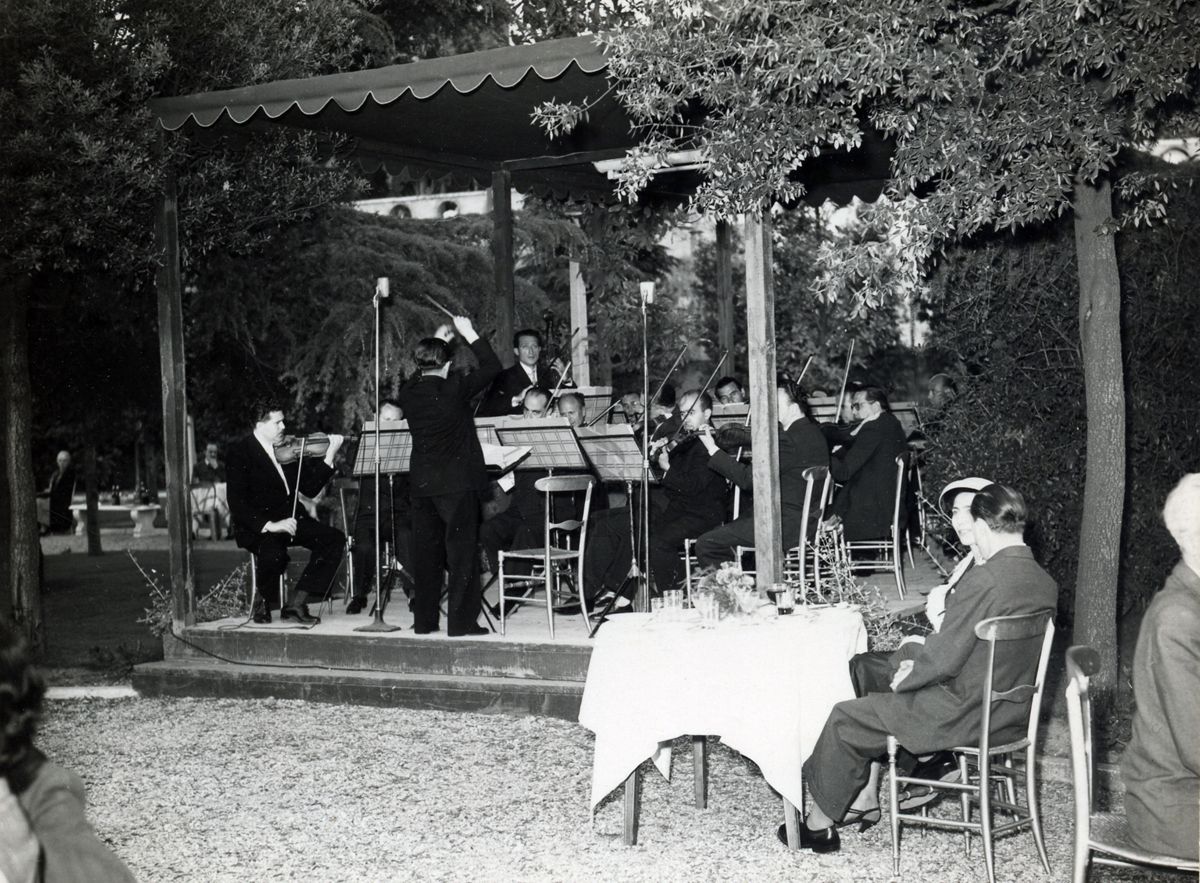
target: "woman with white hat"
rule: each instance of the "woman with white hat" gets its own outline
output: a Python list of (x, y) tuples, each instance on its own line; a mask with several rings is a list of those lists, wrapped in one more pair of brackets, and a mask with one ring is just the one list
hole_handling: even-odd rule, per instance
[(927, 597), (925, 613), (934, 631), (939, 631), (944, 617), (946, 600), (966, 572), (979, 561), (974, 548), (975, 544), (972, 518), (970, 512), (971, 504), (977, 493), (992, 483), (990, 480), (978, 477), (967, 477), (948, 483), (939, 496), (939, 509), (950, 521), (957, 535), (959, 543), (968, 550), (953, 570), (945, 583), (932, 589)]

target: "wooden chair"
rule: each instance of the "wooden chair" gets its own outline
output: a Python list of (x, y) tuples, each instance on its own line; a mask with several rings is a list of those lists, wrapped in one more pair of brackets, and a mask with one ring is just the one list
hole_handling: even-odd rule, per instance
[[(507, 601), (546, 605), (550, 637), (554, 638), (554, 607), (578, 602), (586, 631), (591, 629), (583, 581), (583, 558), (586, 547), (587, 523), (595, 480), (589, 476), (571, 475), (545, 477), (535, 481), (535, 488), (545, 495), (543, 543), (541, 547), (498, 552), (499, 570), (498, 579), (501, 634), (505, 634)], [(554, 495), (572, 496), (582, 491), (584, 496), (581, 518), (554, 522)], [(532, 562), (535, 568), (532, 575), (509, 573), (510, 563), (516, 561)], [(508, 590), (517, 587), (533, 592), (540, 586), (545, 591), (545, 599), (539, 600), (524, 594), (510, 594)], [(572, 591), (564, 592), (561, 585), (565, 582), (571, 583)], [(578, 534), (577, 546), (571, 546), (573, 534)]]
[(787, 550), (783, 566), (785, 579), (794, 580), (801, 588), (799, 592), (801, 602), (806, 595), (808, 584), (808, 565), (811, 558), (813, 587), (819, 586), (821, 559), (815, 540), (809, 538), (807, 527), (814, 520), (819, 520), (819, 513), (823, 512), (832, 492), (832, 480), (828, 467), (810, 467), (802, 472), (806, 483), (803, 511), (802, 525), (798, 544)]
[[(911, 467), (912, 456), (909, 451), (895, 457), (896, 476), (893, 517), (888, 536), (876, 539), (848, 541), (838, 526), (839, 537), (838, 542), (841, 554), (851, 570), (872, 570), (885, 567), (892, 569), (896, 581), (900, 600), (904, 599), (906, 589), (902, 548), (907, 542), (907, 534), (902, 517), (907, 515), (904, 503), (907, 484)], [(867, 557), (855, 557), (855, 553), (865, 553)]]
[(210, 539), (215, 541), (222, 539), (222, 520), (218, 505), (216, 485), (210, 482), (192, 485), (190, 492), (190, 497), (193, 509), (192, 522), (193, 528), (192, 533), (194, 538), (199, 538), (199, 531), (208, 529)]
[[(1050, 612), (988, 618), (975, 625), (976, 636), (988, 644), (987, 672), (982, 700), (982, 721), (978, 745), (952, 748), (959, 762), (959, 780), (954, 783), (902, 775), (896, 769), (897, 738), (888, 736), (890, 812), (894, 873), (899, 874), (901, 821), (963, 831), (968, 851), (972, 832), (982, 836), (988, 881), (995, 882), (993, 836), (1029, 825), (1043, 866), (1050, 871), (1042, 830), (1037, 798), (1036, 755), (1039, 712), (1054, 629)], [(1043, 637), (1034, 683), (998, 688), (994, 681), (997, 643), (1033, 639)], [(915, 784), (960, 795), (961, 818), (945, 818), (902, 812), (899, 808), (900, 785)], [(993, 705), (1000, 702), (1030, 702), (1025, 736), (1010, 743), (991, 745), (991, 718)], [(1026, 806), (1017, 804), (1014, 778), (1023, 771), (1013, 766), (1013, 756), (1023, 751)], [(993, 812), (1005, 812), (1014, 818), (997, 826), (993, 820)], [(971, 804), (979, 806), (979, 821), (971, 821)], [(992, 793), (998, 784), (1005, 791), (1001, 798)]]
[(1090, 679), (1100, 669), (1099, 655), (1090, 646), (1076, 646), (1068, 649), (1066, 657), (1068, 680), (1066, 694), (1070, 739), (1075, 817), (1075, 832), (1072, 880), (1076, 883), (1086, 882), (1091, 861), (1101, 864), (1120, 867), (1149, 866), (1166, 867), (1194, 873), (1200, 871), (1200, 865), (1197, 861), (1147, 852), (1132, 843), (1124, 814), (1095, 811), (1094, 805), (1093, 773), (1094, 769), (1089, 685)]

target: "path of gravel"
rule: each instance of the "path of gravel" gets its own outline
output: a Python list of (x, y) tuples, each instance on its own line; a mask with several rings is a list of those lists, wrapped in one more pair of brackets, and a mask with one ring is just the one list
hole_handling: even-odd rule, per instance
[[(50, 704), (40, 743), (51, 756), (85, 778), (95, 827), (143, 881), (634, 880), (692, 880), (889, 881), (891, 841), (884, 825), (844, 836), (842, 853), (833, 855), (790, 854), (774, 840), (782, 809), (753, 764), (720, 745), (711, 750), (710, 809), (692, 807), (690, 751), (678, 750), (674, 782), (667, 783), (652, 768), (644, 778), (640, 845), (622, 847), (619, 791), (602, 804), (592, 825), (588, 810), (592, 736), (577, 724), (556, 720), (277, 701), (133, 700), (59, 700)], [(1069, 879), (1070, 797), (1067, 786), (1049, 785), (1044, 797), (1053, 876), (1043, 875), (1028, 833), (1000, 840), (996, 846), (1002, 881)], [(983, 877), (982, 857), (965, 857), (959, 835), (911, 833), (904, 842), (903, 868), (905, 880), (976, 881)], [(1092, 880), (1158, 879), (1157, 875), (1094, 871)]]

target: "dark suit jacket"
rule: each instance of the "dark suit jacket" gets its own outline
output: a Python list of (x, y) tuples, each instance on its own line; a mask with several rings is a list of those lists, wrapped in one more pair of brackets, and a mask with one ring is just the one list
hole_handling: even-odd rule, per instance
[[(239, 547), (252, 548), (266, 523), (292, 517), (294, 496), (298, 477), (302, 493), (316, 497), (334, 472), (322, 459), (311, 457), (298, 461), (281, 465), (287, 481), (286, 488), (269, 456), (254, 435), (250, 434), (234, 443), (227, 451), (226, 466), (227, 496), (236, 542)], [(307, 517), (302, 507), (296, 507), (296, 518)]]
[[(830, 464), (833, 479), (843, 484), (835, 497), (832, 511), (841, 517), (846, 538), (850, 541), (887, 538), (892, 520), (895, 495), (896, 467), (895, 458), (907, 450), (906, 437), (898, 419), (891, 412), (884, 412), (877, 418), (864, 424), (847, 448), (832, 457)], [(905, 522), (906, 508), (901, 505), (901, 520)]]
[[(982, 696), (986, 674), (987, 644), (975, 636), (974, 627), (981, 620), (997, 616), (1056, 611), (1057, 587), (1055, 581), (1036, 563), (1028, 546), (1017, 546), (999, 550), (989, 560), (970, 569), (957, 585), (954, 602), (948, 605), (941, 631), (929, 635), (923, 645), (907, 645), (896, 655), (913, 659), (914, 668), (895, 693), (872, 694), (864, 700), (876, 703), (882, 720), (905, 748), (914, 754), (977, 743), (982, 722)], [(995, 684), (998, 690), (1033, 681), (1041, 645), (1040, 638), (1000, 643), (997, 648)], [(1002, 702), (993, 707), (992, 729), (995, 739), (1007, 740), (1021, 736), (1029, 704)]]
[[(779, 429), (779, 478), (781, 507), (802, 511), (806, 487), (803, 473), (808, 467), (829, 466), (829, 455), (825, 439), (819, 428), (811, 421), (805, 418), (796, 419), (786, 430)], [(750, 464), (737, 462), (724, 451), (718, 451), (710, 457), (709, 466), (731, 480), (744, 490), (750, 490), (752, 482), (752, 468)]]
[(399, 390), (397, 400), (409, 424), (414, 439), (410, 469), (411, 496), (415, 498), (484, 490), (488, 487), (488, 478), (473, 419), (471, 400), (491, 383), (502, 367), (488, 342), (481, 338), (470, 346), (479, 361), (478, 369), (465, 373), (452, 371), (447, 378), (426, 374), (409, 379)]
[(670, 453), (669, 459), (671, 467), (662, 478), (661, 483), (668, 503), (663, 517), (669, 520), (681, 517), (697, 518), (713, 526), (721, 524), (725, 518), (727, 490), (725, 478), (719, 473), (708, 467), (709, 456), (704, 446), (698, 438), (693, 437), (682, 442)]
[[(520, 402), (514, 407), (511, 400), (530, 385), (529, 377), (522, 365), (518, 363), (499, 372), (478, 411), (479, 416), (492, 416), (519, 415), (524, 411)], [(535, 369), (536, 384), (551, 392), (558, 384), (560, 377), (553, 369), (539, 365)]]

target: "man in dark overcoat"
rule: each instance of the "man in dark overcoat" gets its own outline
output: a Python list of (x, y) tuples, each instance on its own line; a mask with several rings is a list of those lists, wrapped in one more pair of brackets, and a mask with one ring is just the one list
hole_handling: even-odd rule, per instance
[[(953, 605), (948, 605), (941, 631), (928, 636), (924, 644), (910, 644), (900, 649), (890, 690), (835, 704), (810, 758), (804, 764), (804, 777), (812, 802), (800, 832), (801, 846), (820, 852), (835, 851), (839, 845), (835, 824), (848, 817), (878, 817), (878, 808), (865, 806), (878, 796), (863, 790), (872, 779), (872, 763), (885, 754), (890, 734), (912, 755), (928, 754), (959, 745), (977, 744), (982, 723), (982, 697), (986, 681), (988, 644), (975, 636), (975, 624), (990, 617), (1055, 612), (1058, 586), (1037, 563), (1022, 538), (1027, 516), (1024, 500), (1017, 491), (994, 483), (978, 493), (971, 505), (977, 551), (983, 560), (959, 581)], [(1041, 637), (1001, 643), (996, 650), (994, 681), (999, 689), (1034, 681), (1042, 642)], [(992, 706), (992, 743), (1010, 741), (1024, 734), (1029, 712), (1029, 703), (1007, 702)]]

